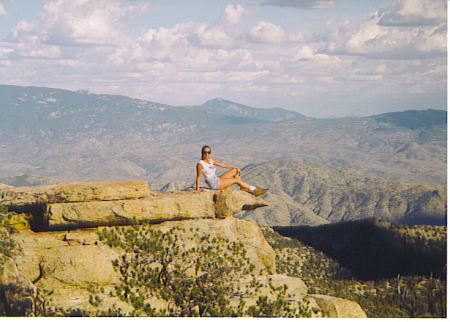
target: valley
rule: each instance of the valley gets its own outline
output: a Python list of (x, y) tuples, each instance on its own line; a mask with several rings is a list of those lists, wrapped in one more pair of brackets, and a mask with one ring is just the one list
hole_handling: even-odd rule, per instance
[[(275, 251), (277, 262), (277, 272), (283, 274), (302, 278), (312, 292), (345, 298), (359, 303), (369, 318), (415, 318), (446, 317), (446, 260), (447, 240), (446, 227), (432, 226), (418, 226), (396, 225), (383, 221), (366, 221), (355, 221), (348, 225), (348, 231), (363, 227), (367, 229), (359, 234), (363, 243), (347, 245), (353, 249), (352, 255), (336, 261), (336, 252), (331, 252), (315, 247), (326, 234), (319, 233), (320, 229), (329, 233), (334, 231), (335, 235), (327, 235), (332, 243), (343, 244), (343, 239), (338, 236), (342, 229), (342, 224), (330, 224), (311, 232), (306, 243), (303, 233), (308, 227), (278, 227), (274, 229), (267, 227), (263, 229), (264, 235)], [(400, 267), (392, 264), (386, 257), (396, 251), (386, 240), (378, 241), (375, 236), (368, 234), (367, 228), (382, 231), (391, 236), (395, 236), (397, 244), (408, 245), (410, 250), (414, 248), (419, 256), (426, 256), (429, 247), (434, 248), (434, 254), (442, 259), (429, 263), (421, 262), (422, 258), (412, 256), (403, 264), (414, 270), (413, 274), (402, 274)], [(379, 266), (396, 270), (396, 274), (380, 276)], [(419, 273), (417, 263), (428, 265), (427, 269)], [(354, 270), (349, 268), (349, 262), (358, 263)], [(365, 246), (369, 244), (382, 246), (378, 249)], [(405, 259), (406, 252), (400, 252), (401, 257)], [(362, 273), (366, 274), (364, 278), (357, 277)], [(367, 263), (370, 258), (374, 263)]]

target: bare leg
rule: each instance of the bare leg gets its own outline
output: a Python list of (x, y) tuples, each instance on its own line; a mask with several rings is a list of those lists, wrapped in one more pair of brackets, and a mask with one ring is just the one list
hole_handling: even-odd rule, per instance
[(237, 174), (237, 173), (236, 169), (233, 169), (229, 170), (229, 171), (225, 173), (220, 176), (221, 180), (223, 177), (224, 179), (227, 178), (234, 178)]
[(251, 186), (243, 181), (242, 181), (241, 177), (236, 175), (235, 177), (231, 178), (223, 178), (222, 176), (220, 177), (218, 189), (221, 190), (222, 190), (231, 186), (235, 184), (237, 184), (242, 188), (246, 189), (250, 189)]

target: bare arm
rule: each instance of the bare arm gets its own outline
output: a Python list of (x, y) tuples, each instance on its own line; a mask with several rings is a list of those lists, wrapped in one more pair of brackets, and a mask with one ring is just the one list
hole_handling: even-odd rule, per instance
[(239, 167), (232, 165), (224, 163), (214, 160), (213, 161), (214, 165), (219, 166), (225, 168), (233, 169), (237, 169), (237, 172), (239, 176), (241, 175), (241, 171)]
[(197, 165), (197, 169), (196, 186), (196, 190), (194, 191), (199, 192), (200, 184), (200, 179), (203, 167), (199, 162)]

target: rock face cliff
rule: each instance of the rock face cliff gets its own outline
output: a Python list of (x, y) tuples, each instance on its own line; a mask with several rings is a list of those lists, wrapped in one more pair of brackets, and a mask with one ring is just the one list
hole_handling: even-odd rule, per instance
[[(275, 254), (256, 223), (232, 217), (239, 212), (269, 205), (265, 201), (247, 193), (230, 189), (222, 191), (204, 191), (198, 194), (191, 191), (151, 193), (145, 183), (132, 181), (109, 183), (74, 183), (25, 188), (8, 188), (0, 205), (7, 205), (10, 209), (23, 210), (29, 213), (24, 217), (33, 224), (16, 225), (13, 230), (2, 231), (3, 237), (13, 241), (15, 245), (11, 253), (1, 257), (2, 269), (0, 276), (3, 306), (7, 315), (63, 315), (67, 314), (122, 315), (184, 315), (194, 314), (207, 315), (217, 312), (201, 306), (190, 307), (182, 300), (186, 297), (196, 297), (200, 291), (208, 292), (201, 286), (211, 284), (218, 294), (230, 294), (223, 301), (211, 300), (222, 308), (225, 300), (230, 308), (241, 315), (264, 316), (270, 303), (281, 303), (293, 314), (304, 316), (365, 317), (365, 313), (358, 304), (345, 300), (307, 294), (307, 287), (300, 279), (275, 274)], [(191, 293), (180, 296), (168, 292), (171, 279), (177, 282), (171, 286), (189, 285)], [(230, 277), (219, 288), (210, 277), (214, 273)], [(154, 251), (146, 251), (152, 240), (147, 236), (158, 236)], [(160, 280), (153, 280), (150, 276), (160, 276)]]

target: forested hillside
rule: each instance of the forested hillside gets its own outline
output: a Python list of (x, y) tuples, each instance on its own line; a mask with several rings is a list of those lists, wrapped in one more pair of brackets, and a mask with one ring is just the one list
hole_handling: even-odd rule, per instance
[(312, 292), (345, 298), (358, 302), (369, 317), (391, 318), (398, 317), (446, 317), (446, 227), (438, 226), (417, 226), (395, 225), (388, 222), (366, 220), (357, 222), (327, 225), (322, 227), (290, 227), (264, 228), (264, 234), (276, 252), (277, 272), (302, 278)]
[(339, 261), (342, 265), (352, 271), (352, 275), (363, 280), (370, 280), (384, 278), (392, 278), (401, 275), (432, 275), (436, 278), (446, 279), (447, 249), (446, 226), (405, 226), (377, 220), (358, 220), (319, 226), (273, 227), (276, 231), (283, 235), (297, 239), (325, 253)]

